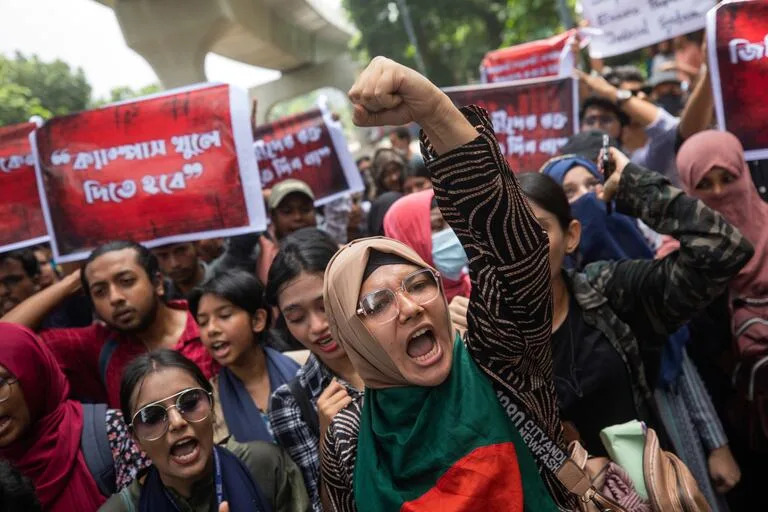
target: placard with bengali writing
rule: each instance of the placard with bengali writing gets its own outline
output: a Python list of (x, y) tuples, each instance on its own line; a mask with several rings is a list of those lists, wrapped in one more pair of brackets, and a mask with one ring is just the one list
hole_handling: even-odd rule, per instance
[(110, 240), (129, 239), (142, 242), (151, 247), (168, 243), (239, 234), (265, 229), (265, 218), (257, 166), (253, 153), (247, 93), (224, 84), (216, 85), (205, 84), (52, 119), (34, 133), (33, 142), (43, 206), (55, 256), (62, 262), (82, 259), (95, 247)]
[(597, 29), (589, 32), (591, 39), (589, 52), (592, 58), (604, 58), (629, 52), (704, 28), (707, 10), (715, 4), (715, 0), (582, 0), (584, 18), (588, 21), (591, 29)]
[(29, 141), (29, 135), (37, 126), (33, 123), (23, 123), (0, 127), (0, 253), (48, 241), (48, 237), (36, 181), (33, 155)]
[(364, 187), (361, 176), (347, 147), (343, 132), (339, 123), (332, 120), (330, 114), (323, 109), (318, 108), (288, 117), (257, 127), (254, 136), (254, 150), (261, 174), (261, 182), (264, 189), (269, 188), (286, 179), (298, 179), (308, 184), (315, 196), (317, 207), (347, 193), (363, 191)]
[(735, 1), (721, 5), (709, 12), (707, 29), (709, 60), (719, 129), (730, 131), (738, 137), (745, 149), (745, 155), (748, 160), (768, 159), (768, 103), (765, 98), (768, 87), (768, 1)]
[(547, 39), (539, 40), (496, 50), (489, 52), (484, 56), (481, 66), (481, 75), (484, 83), (491, 83), (568, 75), (573, 66), (571, 53), (563, 51), (570, 38), (576, 34), (577, 30), (573, 29)]
[(501, 149), (514, 172), (535, 172), (550, 158), (558, 153), (569, 137), (578, 132), (578, 117), (577, 82), (572, 77), (511, 82), (489, 85), (457, 87), (444, 89), (449, 97), (459, 106), (474, 104), (484, 108), (488, 111)]

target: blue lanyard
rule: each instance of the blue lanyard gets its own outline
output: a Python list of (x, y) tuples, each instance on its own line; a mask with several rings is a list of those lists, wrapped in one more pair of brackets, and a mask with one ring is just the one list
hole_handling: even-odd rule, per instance
[(217, 503), (217, 507), (221, 505), (224, 501), (222, 475), (219, 457), (215, 446), (213, 450), (215, 468), (214, 477), (214, 483), (216, 495)]
[[(217, 510), (224, 500), (222, 475), (219, 457), (215, 447), (213, 448), (214, 466), (214, 485), (217, 502)], [(177, 511), (180, 512), (180, 511), (174, 499), (165, 486), (162, 486), (167, 498)]]

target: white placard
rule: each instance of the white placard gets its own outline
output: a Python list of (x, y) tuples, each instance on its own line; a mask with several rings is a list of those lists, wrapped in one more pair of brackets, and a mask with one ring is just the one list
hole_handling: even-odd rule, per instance
[(715, 0), (582, 0), (584, 17), (589, 21), (591, 32), (590, 57), (595, 58), (604, 58), (629, 52), (704, 28), (706, 24), (706, 12), (716, 4)]

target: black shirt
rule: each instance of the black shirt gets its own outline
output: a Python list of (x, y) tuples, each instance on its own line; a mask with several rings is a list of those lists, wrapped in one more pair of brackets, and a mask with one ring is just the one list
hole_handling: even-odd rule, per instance
[(603, 428), (639, 418), (635, 409), (631, 385), (624, 361), (603, 333), (585, 323), (582, 310), (572, 297), (566, 321), (552, 334), (554, 380), (559, 402), (562, 419), (573, 422), (578, 430), (584, 445), (592, 455), (607, 455), (598, 435)]

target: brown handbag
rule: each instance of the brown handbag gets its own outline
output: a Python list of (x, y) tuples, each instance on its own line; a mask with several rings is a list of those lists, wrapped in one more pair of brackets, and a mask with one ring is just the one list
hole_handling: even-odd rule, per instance
[(694, 477), (684, 463), (674, 454), (662, 450), (659, 444), (658, 437), (653, 429), (647, 428), (643, 459), (643, 470), (645, 483), (649, 498), (654, 511), (665, 512), (707, 512), (711, 510)]

